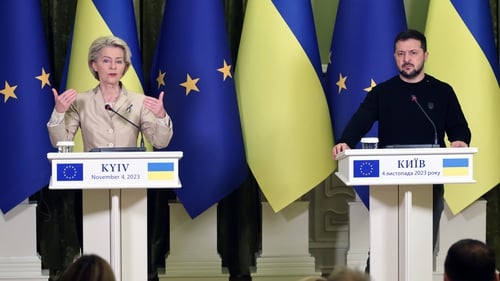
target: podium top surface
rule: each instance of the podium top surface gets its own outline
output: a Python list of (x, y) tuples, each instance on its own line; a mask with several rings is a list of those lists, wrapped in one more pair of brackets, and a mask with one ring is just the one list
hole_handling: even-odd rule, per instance
[(474, 154), (478, 152), (478, 148), (474, 147), (460, 148), (394, 148), (372, 149), (349, 149), (342, 152), (337, 156), (336, 160), (341, 160), (347, 157), (352, 156), (380, 156), (391, 155), (395, 156), (400, 155), (435, 155), (458, 154)]
[(55, 152), (47, 153), (47, 160), (59, 159), (63, 160), (68, 159), (80, 159), (84, 160), (91, 159), (139, 159), (146, 158), (150, 159), (163, 158), (183, 158), (183, 151), (135, 151), (133, 152), (81, 152), (61, 153)]

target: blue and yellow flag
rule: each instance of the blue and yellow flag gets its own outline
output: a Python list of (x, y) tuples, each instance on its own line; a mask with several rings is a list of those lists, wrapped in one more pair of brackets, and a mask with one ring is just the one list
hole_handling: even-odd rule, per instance
[(276, 213), (325, 180), (334, 170), (334, 161), (330, 158), (333, 140), (327, 104), (321, 78), (321, 68), (311, 4), (309, 0), (249, 0), (246, 9), (235, 75), (240, 114), (242, 121), (248, 163), (263, 193)]
[(248, 169), (246, 162), (241, 127), (233, 78), (233, 68), (226, 31), (223, 2), (219, 0), (196, 1), (192, 0), (175, 0), (166, 2), (160, 34), (151, 72), (151, 92), (157, 95), (164, 90), (164, 104), (174, 123), (174, 135), (166, 150), (183, 151), (183, 157), (179, 164), (179, 172), (182, 188), (176, 190), (177, 197), (192, 218), (197, 216), (240, 186), (247, 177)]
[(3, 39), (0, 50), (0, 115), (4, 127), (2, 141), (3, 155), (2, 160), (4, 164), (0, 170), (0, 176), (2, 183), (0, 189), (0, 210), (5, 213), (49, 183), (50, 173), (50, 164), (47, 158), (47, 152), (53, 150), (49, 140), (46, 124), (54, 105), (51, 89), (51, 69), (49, 64), (42, 19), (40, 1), (28, 1), (6, 0), (0, 2), (0, 10), (4, 12), (0, 18), (0, 35)]
[[(89, 48), (92, 42), (99, 37), (113, 35), (119, 37), (125, 41), (131, 50), (132, 56), (132, 65), (121, 80), (126, 88), (131, 91), (143, 93), (142, 79), (142, 65), (136, 24), (134, 12), (133, 0), (78, 0), (77, 4), (76, 15), (65, 72), (61, 85), (60, 94), (65, 89), (73, 88), (80, 92), (89, 90), (95, 87), (98, 83), (90, 71), (88, 65), (88, 54)], [(75, 146), (74, 151), (82, 151), (83, 147), (81, 141), (80, 130), (75, 138)]]
[(154, 162), (152, 163), (148, 163), (148, 180), (170, 180), (174, 178), (174, 163), (172, 162)]
[[(398, 74), (397, 68), (394, 59), (394, 40), (397, 34), (406, 28), (406, 20), (403, 0), (380, 0), (376, 1), (354, 0), (340, 0), (332, 40), (329, 65), (327, 71), (327, 96), (333, 128), (335, 140), (339, 139), (345, 127), (358, 107), (372, 87)], [(369, 188), (365, 186), (354, 187), (362, 200), (368, 207), (369, 199)], [(375, 124), (366, 136), (377, 136), (377, 124)]]
[(471, 147), (478, 147), (478, 152), (474, 157), (474, 174), (475, 184), (453, 184), (445, 185), (445, 199), (451, 211), (456, 215), (499, 183), (500, 177), (498, 170), (500, 166), (500, 149), (498, 145), (498, 130), (500, 122), (500, 112), (498, 108), (500, 104), (499, 71), (498, 59), (495, 46), (493, 26), (488, 0), (431, 0), (429, 7), (425, 33), (428, 41), (429, 58), (425, 68), (428, 73), (446, 82), (450, 83), (456, 92), (472, 132)]

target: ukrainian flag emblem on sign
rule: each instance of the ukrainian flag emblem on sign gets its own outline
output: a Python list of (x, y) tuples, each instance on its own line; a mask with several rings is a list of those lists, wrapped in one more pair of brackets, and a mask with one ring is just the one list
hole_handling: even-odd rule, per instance
[(468, 175), (469, 167), (469, 159), (465, 158), (462, 158), (446, 159), (447, 158), (443, 159), (443, 175), (446, 176), (466, 176)]
[(157, 163), (148, 163), (148, 180), (170, 180), (174, 178), (174, 163), (170, 162), (159, 162)]

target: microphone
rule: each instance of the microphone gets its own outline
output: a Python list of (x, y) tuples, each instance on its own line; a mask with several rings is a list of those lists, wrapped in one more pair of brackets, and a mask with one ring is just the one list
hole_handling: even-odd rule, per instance
[(138, 129), (140, 133), (140, 147), (141, 149), (145, 149), (144, 138), (142, 131), (139, 126), (134, 123), (127, 118), (122, 115), (113, 109), (111, 105), (108, 103), (105, 104), (105, 109), (114, 113), (130, 124)]
[(438, 143), (437, 130), (435, 124), (430, 117), (422, 107), (419, 102), (417, 98), (413, 93), (411, 96), (411, 101), (415, 103), (416, 103), (419, 108), (423, 113), (429, 121), (433, 127), (434, 133), (434, 145), (431, 147), (440, 147), (440, 145)]

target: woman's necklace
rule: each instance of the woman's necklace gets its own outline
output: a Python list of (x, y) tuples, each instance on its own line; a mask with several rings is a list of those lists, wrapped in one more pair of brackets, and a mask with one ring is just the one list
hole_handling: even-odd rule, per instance
[(104, 99), (105, 103), (111, 103), (111, 104), (115, 103), (119, 96), (119, 95), (115, 96), (111, 96), (111, 97), (104, 96)]
[(103, 85), (100, 86), (101, 93), (105, 102), (105, 103), (109, 103), (113, 104), (116, 102), (120, 95), (120, 91), (119, 88), (111, 87), (103, 87)]

